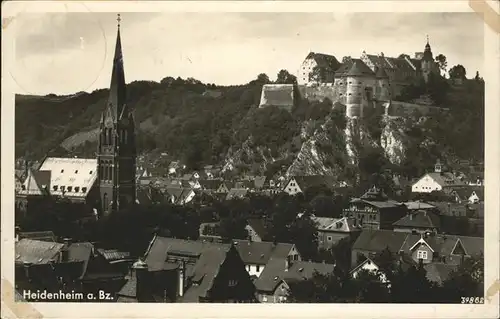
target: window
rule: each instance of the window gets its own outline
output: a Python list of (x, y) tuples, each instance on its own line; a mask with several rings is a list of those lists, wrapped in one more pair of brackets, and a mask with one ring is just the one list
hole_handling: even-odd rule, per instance
[(262, 299), (262, 301), (267, 302), (267, 296), (263, 296)]
[(328, 241), (332, 241), (332, 237), (330, 236), (328, 236), (327, 239)]
[(91, 175), (93, 173), (92, 169), (89, 173)]
[(79, 173), (78, 172), (78, 170), (75, 170), (75, 174)]
[(417, 250), (417, 258), (420, 259), (427, 259), (427, 251), (423, 251), (419, 250), (418, 252)]
[(87, 191), (87, 187), (82, 187), (82, 192), (86, 193), (85, 192)]
[(230, 287), (235, 287), (237, 285), (237, 281), (235, 280), (229, 280), (228, 285)]
[(72, 186), (68, 186), (67, 188), (68, 192), (71, 192), (72, 190)]
[(75, 192), (79, 192), (80, 187), (75, 187)]
[(56, 185), (54, 185), (53, 188), (54, 191), (57, 191), (58, 190), (58, 186)]
[(256, 271), (259, 272), (260, 270), (260, 265), (256, 265)]
[(61, 173), (65, 172), (64, 171), (64, 169), (61, 169)]

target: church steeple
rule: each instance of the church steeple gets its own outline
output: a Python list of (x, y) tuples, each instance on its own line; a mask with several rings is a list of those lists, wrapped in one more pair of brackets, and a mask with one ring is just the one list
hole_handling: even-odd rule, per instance
[(125, 107), (126, 91), (126, 86), (124, 72), (123, 60), (123, 56), (121, 42), (120, 30), (120, 26), (121, 18), (119, 13), (118, 18), (117, 35), (115, 49), (112, 72), (111, 79), (109, 96), (108, 101), (108, 105), (112, 111), (114, 120), (117, 121), (121, 117)]
[(135, 185), (136, 163), (135, 124), (133, 115), (126, 102), (126, 89), (120, 31), (120, 15), (118, 15), (118, 29), (109, 92), (109, 97), (101, 119), (98, 150), (98, 161), (99, 183), (101, 202), (101, 213), (107, 214), (130, 208), (136, 201)]
[(423, 59), (426, 60), (433, 61), (433, 56), (431, 48), (429, 41), (429, 37), (427, 34), (427, 42), (425, 48)]

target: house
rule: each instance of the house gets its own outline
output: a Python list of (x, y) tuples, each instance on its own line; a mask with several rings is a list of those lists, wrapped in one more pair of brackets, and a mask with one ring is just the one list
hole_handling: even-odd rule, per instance
[(404, 232), (396, 232), (385, 230), (363, 230), (353, 245), (352, 250), (352, 265), (356, 264), (359, 254), (372, 259), (386, 248), (395, 255), (404, 254), (410, 256), (416, 263), (421, 261), (425, 264), (430, 263), (443, 263), (457, 265), (461, 263), (463, 258), (478, 256), (484, 252), (484, 239), (480, 237), (472, 237), (451, 235), (427, 234), (415, 234)]
[(186, 166), (177, 161), (172, 161), (168, 166), (168, 174), (171, 175), (176, 175), (182, 173), (180, 172), (186, 168)]
[(232, 303), (255, 302), (255, 288), (235, 247), (231, 244), (212, 243), (186, 240), (155, 236), (151, 242), (144, 258), (137, 261), (132, 267), (125, 284), (118, 293), (118, 302), (179, 302), (192, 303), (205, 302)]
[(356, 279), (361, 272), (366, 271), (373, 274), (378, 275), (381, 282), (382, 283), (388, 283), (388, 280), (385, 274), (381, 271), (380, 270), (378, 265), (370, 258), (366, 258), (366, 259), (353, 269), (350, 272), (350, 276), (351, 274), (352, 278)]
[(484, 202), (484, 187), (478, 187), (473, 190), (471, 195), (468, 198), (469, 203), (472, 204), (476, 204), (482, 202)]
[(231, 188), (227, 194), (226, 196), (226, 200), (236, 199), (239, 198), (239, 199), (243, 198), (247, 195), (248, 191), (247, 189), (243, 188)]
[(112, 294), (117, 291), (123, 284), (125, 274), (117, 267), (107, 261), (95, 248), (91, 243), (86, 242), (74, 243), (67, 237), (63, 243), (58, 243), (28, 239), (19, 239), (15, 244), (16, 285), (18, 290), (22, 290), (26, 288), (42, 290), (47, 289), (54, 292), (63, 291), (69, 291), (89, 293), (96, 293), (100, 290), (104, 290)]
[(409, 211), (406, 216), (393, 223), (393, 227), (394, 231), (406, 232), (415, 233), (439, 233), (440, 227), (440, 219), (438, 215), (431, 211), (420, 210), (418, 211)]
[(261, 242), (254, 242), (246, 240), (233, 240), (234, 245), (239, 253), (247, 271), (252, 276), (259, 277), (263, 271), (267, 266), (267, 264), (271, 258), (285, 259), (288, 258), (293, 261), (299, 261), (302, 259), (300, 254), (294, 245), (289, 243)]
[(470, 174), (469, 174), (467, 178), (467, 184), (470, 186), (484, 186), (484, 172), (474, 172)]
[(329, 249), (338, 243), (341, 239), (353, 236), (355, 234), (359, 233), (360, 230), (353, 225), (354, 220), (351, 218), (342, 217), (344, 218), (337, 218), (319, 217), (313, 216), (311, 218), (316, 225), (318, 237), (318, 247), (322, 249)]
[(139, 181), (143, 179), (148, 180), (153, 177), (149, 170), (147, 168), (143, 166), (139, 166), (137, 169), (136, 174), (136, 180)]
[(233, 188), (234, 183), (231, 181), (222, 181), (219, 185), (215, 192), (218, 193), (225, 193), (227, 194), (231, 188)]
[[(302, 63), (297, 73), (297, 83), (302, 85), (312, 83), (333, 83), (335, 71), (340, 67), (340, 63), (335, 56), (321, 53), (310, 52)], [(321, 71), (319, 74), (319, 78), (315, 78), (311, 77), (311, 73), (315, 67), (319, 67)]]
[(422, 210), (429, 211), (437, 211), (437, 209), (435, 206), (425, 202), (419, 201), (409, 201), (403, 203), (407, 208), (408, 211), (418, 211)]
[(283, 188), (284, 192), (292, 196), (299, 193), (303, 193), (307, 189), (311, 187), (325, 187), (329, 189), (333, 189), (336, 184), (336, 180), (330, 176), (314, 175), (312, 176), (294, 176), (289, 179), (285, 184)]
[(259, 278), (255, 280), (255, 284), (258, 301), (262, 303), (281, 303), (286, 302), (290, 293), (290, 284), (296, 282), (313, 278), (315, 273), (326, 275), (333, 273), (335, 268), (334, 264), (308, 262), (302, 261), (295, 261), (290, 259), (276, 258), (271, 258), (266, 267), (262, 272)]
[(205, 165), (203, 169), (205, 175), (207, 179), (213, 179), (219, 175), (221, 170), (221, 168), (213, 165)]
[(168, 187), (165, 191), (165, 195), (169, 201), (173, 204), (178, 205), (184, 205), (192, 201), (196, 194), (194, 190), (190, 188), (172, 187)]
[(207, 192), (216, 192), (221, 184), (222, 184), (222, 181), (221, 180), (213, 179), (209, 179), (205, 180), (200, 180), (198, 181), (200, 185), (200, 189)]
[(369, 228), (374, 229), (392, 229), (392, 224), (407, 214), (407, 209), (405, 205), (396, 201), (388, 199), (386, 195), (379, 189), (374, 186), (359, 198), (353, 198), (347, 208), (343, 210), (343, 217), (353, 218), (353, 227)]
[(462, 186), (466, 185), (464, 181), (461, 180), (456, 176), (452, 173), (448, 172), (443, 172), (441, 164), (437, 163), (435, 166), (434, 172), (428, 173), (423, 176), (412, 185), (412, 192), (417, 193), (430, 193), (434, 191), (440, 191), (447, 187), (458, 186)]
[(429, 203), (437, 208), (440, 214), (440, 215), (455, 216), (466, 216), (467, 214), (467, 204), (461, 203), (439, 202), (429, 202)]

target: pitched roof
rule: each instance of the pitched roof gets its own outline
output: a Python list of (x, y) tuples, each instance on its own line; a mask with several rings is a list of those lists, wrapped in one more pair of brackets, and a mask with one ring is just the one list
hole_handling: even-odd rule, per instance
[(350, 69), (356, 60), (357, 61), (361, 61), (361, 59), (352, 58), (354, 59), (350, 59), (343, 62), (342, 63), (335, 72), (335, 77), (341, 77), (346, 76), (347, 73)]
[(199, 180), (200, 186), (205, 190), (216, 190), (220, 185), (221, 184), (221, 180), (217, 180), (213, 179), (211, 180)]
[(255, 282), (256, 290), (264, 292), (273, 292), (283, 281), (290, 282), (304, 280), (312, 278), (315, 272), (325, 275), (333, 272), (335, 266), (332, 264), (307, 262), (301, 261), (292, 262), (291, 266), (286, 271), (286, 260), (281, 258), (272, 258), (266, 266), (259, 277)]
[(15, 243), (15, 251), (16, 257), (15, 262), (18, 263), (45, 264), (49, 263), (52, 259), (57, 260), (57, 256), (59, 252), (62, 248), (64, 244), (43, 241), (28, 239), (22, 239)]
[(51, 231), (39, 231), (37, 232), (20, 232), (19, 234), (19, 238), (22, 239), (26, 238), (27, 239), (42, 241), (51, 242), (56, 242), (56, 238), (55, 234)]
[[(71, 197), (78, 197), (85, 198), (88, 194), (97, 178), (97, 159), (69, 158), (65, 158), (47, 157), (40, 167), (40, 169), (32, 174), (35, 178), (35, 184), (39, 186), (46, 185), (51, 195), (61, 196), (63, 192), (61, 187), (64, 187), (64, 196)], [(26, 188), (28, 188), (28, 184), (33, 185), (33, 181), (25, 181)]]
[(384, 68), (382, 67), (376, 67), (376, 78), (381, 78), (379, 79), (388, 78), (388, 76)]
[(409, 234), (407, 239), (402, 247), (403, 250), (408, 251), (416, 245), (420, 241), (424, 240), (432, 250), (439, 253), (439, 255), (446, 256), (452, 254), (453, 250), (459, 240), (468, 256), (474, 256), (484, 252), (484, 239), (480, 237), (474, 237), (450, 235), (442, 235), (438, 234), (429, 236), (426, 238), (416, 234)]
[(447, 172), (439, 173), (433, 172), (426, 174), (430, 177), (437, 183), (442, 187), (456, 185), (465, 185), (465, 183), (457, 178), (451, 173)]
[(419, 211), (410, 213), (393, 223), (394, 228), (395, 227), (421, 228), (440, 228), (440, 221), (438, 216), (431, 212), (424, 211), (420, 209)]
[(264, 265), (268, 263), (271, 258), (278, 258), (285, 259), (294, 246), (293, 244), (285, 243), (276, 243), (263, 241), (261, 242), (257, 242), (245, 240), (233, 240), (235, 246), (245, 264), (257, 264)]
[(407, 207), (408, 210), (432, 209), (436, 208), (435, 206), (428, 203), (417, 201), (410, 201), (402, 203)]
[(323, 186), (329, 187), (333, 189), (335, 185), (336, 180), (334, 177), (321, 175), (310, 175), (308, 176), (295, 176), (291, 177), (289, 181), (284, 185), (286, 185), (293, 179), (294, 179), (302, 190), (304, 190), (309, 187), (318, 186)]
[(306, 59), (314, 59), (318, 66), (332, 70), (333, 70), (337, 69), (340, 65), (340, 63), (335, 56), (321, 53), (310, 52), (307, 56)]
[(231, 188), (227, 194), (226, 199), (227, 200), (229, 200), (235, 198), (243, 198), (248, 192), (248, 190), (244, 188)]
[(290, 107), (294, 105), (294, 84), (265, 84), (262, 89), (261, 98), (259, 106), (288, 106)]
[(407, 238), (408, 234), (403, 232), (394, 232), (390, 230), (377, 230), (365, 229), (367, 230), (362, 230), (359, 236), (353, 245), (352, 250), (363, 250), (376, 252), (380, 252), (387, 248), (394, 253), (398, 253), (403, 245)]
[(109, 261), (113, 261), (125, 259), (130, 257), (130, 253), (128, 252), (122, 252), (115, 249), (97, 249), (100, 254), (107, 260)]
[(375, 76), (375, 74), (364, 62), (360, 60), (356, 60), (350, 68), (348, 72), (347, 71), (346, 76), (353, 77), (363, 77), (367, 76), (371, 77)]
[(165, 269), (165, 267), (172, 268), (172, 265), (168, 265), (167, 256), (182, 256), (194, 259), (194, 264), (186, 263), (186, 276), (197, 284), (190, 287), (186, 290), (182, 300), (186, 302), (193, 301), (199, 301), (199, 297), (204, 297), (212, 285), (214, 280), (230, 249), (231, 245), (226, 244), (186, 240), (156, 236), (155, 235), (145, 255), (145, 261), (148, 266), (149, 271), (159, 271)]
[(321, 231), (328, 231), (349, 232), (354, 229), (353, 221), (354, 220), (346, 217), (341, 218), (337, 218), (319, 217), (314, 216), (310, 218), (317, 224), (317, 229)]

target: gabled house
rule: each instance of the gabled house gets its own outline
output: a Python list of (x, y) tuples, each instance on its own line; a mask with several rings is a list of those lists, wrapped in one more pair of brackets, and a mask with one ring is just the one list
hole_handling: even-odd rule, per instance
[(207, 192), (216, 192), (221, 184), (222, 184), (222, 181), (221, 180), (213, 179), (209, 179), (205, 180), (200, 180), (198, 181), (200, 185), (200, 189)]
[(155, 236), (151, 242), (143, 260), (138, 260), (132, 267), (126, 283), (118, 293), (118, 302), (207, 302), (230, 303), (255, 302), (255, 288), (235, 247), (231, 244), (210, 243), (206, 242), (185, 240)]
[(415, 234), (403, 232), (396, 232), (385, 230), (363, 230), (353, 245), (352, 250), (352, 265), (356, 263), (359, 254), (372, 259), (386, 248), (396, 256), (402, 254), (410, 256), (416, 263), (421, 261), (425, 264), (432, 263), (443, 263), (457, 265), (461, 263), (464, 258), (477, 256), (484, 252), (484, 239), (480, 237), (473, 237), (449, 235), (429, 234)]
[(399, 219), (406, 215), (407, 211), (407, 207), (402, 203), (389, 199), (380, 189), (373, 187), (359, 198), (353, 198), (350, 202), (349, 206), (343, 210), (343, 217), (353, 218), (353, 227), (357, 227), (375, 229), (392, 229), (392, 224)]
[(443, 172), (442, 165), (438, 163), (435, 166), (434, 172), (426, 174), (416, 181), (412, 186), (412, 192), (417, 193), (430, 193), (434, 191), (440, 191), (444, 189), (442, 188), (448, 187), (465, 186), (466, 184), (464, 181), (450, 172)]
[(473, 190), (471, 195), (468, 198), (469, 203), (472, 204), (476, 204), (482, 202), (484, 202), (484, 188), (482, 187), (478, 187)]
[(104, 290), (112, 294), (117, 291), (122, 284), (125, 275), (120, 268), (109, 263), (94, 247), (91, 243), (86, 242), (74, 243), (69, 239), (65, 239), (63, 243), (26, 239), (21, 239), (15, 243), (16, 285), (19, 290), (27, 288), (38, 290), (48, 289), (52, 292), (67, 291), (90, 293), (96, 293), (100, 290)]
[(378, 275), (379, 279), (382, 283), (388, 283), (388, 280), (385, 274), (380, 270), (378, 265), (370, 258), (366, 258), (366, 259), (353, 269), (350, 272), (350, 276), (351, 274), (352, 278), (356, 279), (361, 272), (366, 271), (373, 274)]
[(303, 193), (307, 189), (311, 187), (326, 187), (333, 190), (334, 187), (338, 184), (334, 178), (329, 176), (317, 175), (312, 176), (296, 176), (292, 177), (284, 184), (283, 191), (284, 192), (292, 196), (299, 193)]
[(186, 166), (182, 164), (178, 161), (173, 161), (169, 164), (168, 169), (168, 174), (171, 175), (177, 175), (181, 173), (186, 167)]
[(484, 186), (484, 173), (482, 172), (476, 172), (469, 174), (467, 180), (467, 184), (470, 186)]
[(184, 205), (192, 201), (196, 194), (194, 190), (190, 188), (172, 187), (170, 187), (165, 190), (165, 195), (169, 201), (173, 204), (178, 205)]
[(247, 189), (243, 188), (231, 188), (227, 194), (226, 196), (226, 200), (229, 200), (239, 198), (243, 198), (247, 195), (248, 191)]
[(337, 218), (319, 217), (313, 216), (311, 218), (316, 225), (318, 237), (318, 244), (319, 248), (325, 249), (329, 249), (336, 245), (341, 239), (353, 236), (358, 233), (359, 233), (360, 229), (354, 226), (352, 218)]
[(439, 233), (440, 227), (440, 219), (438, 215), (430, 211), (421, 210), (417, 211), (411, 211), (405, 216), (393, 223), (393, 227), (394, 231), (407, 232), (416, 234), (419, 233)]
[(295, 245), (287, 243), (263, 242), (254, 242), (246, 240), (233, 240), (234, 245), (241, 257), (245, 265), (247, 272), (252, 276), (259, 277), (265, 268), (271, 258), (284, 259), (288, 258), (293, 261), (300, 261), (302, 258)]
[(219, 185), (215, 192), (218, 193), (228, 193), (231, 188), (233, 188), (234, 183), (230, 181), (222, 181)]
[(290, 284), (296, 282), (313, 278), (315, 273), (326, 275), (333, 273), (336, 265), (324, 263), (317, 263), (301, 261), (294, 261), (290, 259), (276, 258), (272, 258), (264, 270), (259, 278), (255, 280), (256, 291), (259, 302), (264, 303), (286, 303), (290, 293)]
[[(310, 52), (302, 63), (298, 71), (297, 76), (297, 80), (298, 84), (321, 83), (333, 83), (334, 79), (335, 71), (340, 67), (341, 63), (337, 60), (335, 56), (321, 53)], [(311, 77), (311, 74), (315, 68), (316, 66), (322, 71), (318, 73), (319, 78)]]

